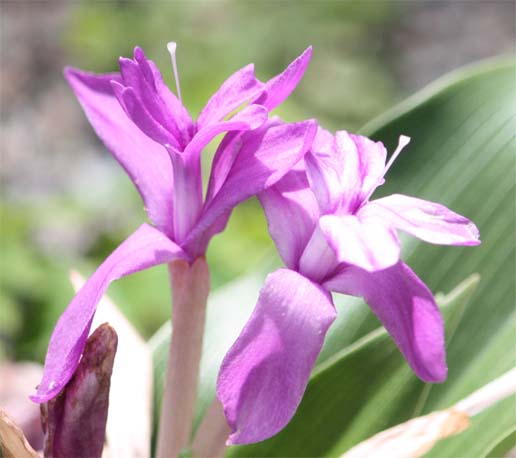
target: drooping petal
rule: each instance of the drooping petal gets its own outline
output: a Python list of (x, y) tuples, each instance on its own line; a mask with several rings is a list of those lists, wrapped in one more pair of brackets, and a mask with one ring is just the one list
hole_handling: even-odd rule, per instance
[(172, 234), (173, 226), (172, 220), (173, 210), (172, 198), (173, 192), (172, 166), (167, 152), (162, 146), (151, 139), (138, 129), (125, 113), (114, 94), (111, 85), (111, 81), (121, 81), (118, 74), (97, 75), (70, 68), (66, 68), (65, 76), (75, 93), (91, 124), (100, 138), (129, 175), (142, 197), (149, 217), (159, 229), (163, 230), (167, 234)]
[(280, 74), (265, 83), (262, 94), (253, 102), (264, 106), (271, 111), (287, 99), (302, 78), (310, 61), (312, 53), (312, 47), (310, 46), (299, 56)]
[(370, 218), (363, 221), (353, 215), (326, 215), (320, 218), (320, 227), (328, 242), (335, 252), (338, 261), (357, 266), (371, 272), (384, 269), (392, 266), (400, 260), (400, 245), (395, 231), (389, 225), (385, 225), (382, 221), (376, 218)]
[(313, 366), (322, 346), (326, 332), (337, 315), (329, 293), (319, 286), (292, 270), (280, 269), (268, 276), (253, 314), (240, 335), (223, 360), (217, 383), (217, 396), (223, 405), (225, 414), (232, 432), (227, 444), (243, 444), (261, 441), (279, 432), (293, 416), (302, 398)]
[(104, 261), (76, 295), (61, 316), (54, 330), (49, 344), (42, 381), (39, 386), (36, 395), (30, 396), (33, 401), (41, 403), (53, 398), (68, 382), (76, 369), (86, 341), (91, 323), (98, 303), (110, 283), (120, 278), (142, 270), (180, 258), (186, 258), (185, 252), (161, 232), (146, 224), (144, 224), (127, 239)]
[(310, 147), (315, 133), (315, 124), (312, 120), (298, 123), (285, 124), (268, 128), (267, 126), (244, 134), (241, 139), (242, 146), (224, 183), (212, 200), (206, 203), (204, 211), (199, 221), (189, 235), (186, 244), (194, 243), (219, 217), (239, 203), (273, 185), (285, 175), (304, 155)]
[(258, 92), (262, 89), (263, 85), (254, 75), (254, 64), (249, 64), (236, 72), (227, 79), (209, 100), (199, 115), (197, 123), (199, 130), (211, 124), (220, 122), (224, 118), (253, 97)]
[(391, 335), (407, 361), (418, 377), (427, 382), (443, 382), (446, 378), (447, 372), (443, 321), (439, 310), (429, 289), (405, 263), (401, 262), (388, 269), (371, 273), (356, 267), (348, 266), (338, 275), (325, 283), (324, 287), (332, 291), (363, 297)]
[(360, 210), (360, 214), (369, 215), (373, 214), (383, 219), (394, 227), (430, 243), (449, 245), (464, 245), (471, 246), (480, 244), (478, 228), (471, 221), (440, 204), (416, 198), (398, 194), (394, 194), (371, 202)]
[(317, 203), (307, 181), (305, 171), (300, 169), (293, 169), (274, 185), (257, 195), (264, 209), (270, 234), (282, 259), (287, 267), (298, 271), (300, 258), (315, 228), (319, 215)]

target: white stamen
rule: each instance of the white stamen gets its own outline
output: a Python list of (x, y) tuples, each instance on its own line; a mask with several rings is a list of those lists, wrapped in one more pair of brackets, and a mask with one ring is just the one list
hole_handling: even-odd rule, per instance
[(171, 56), (172, 63), (174, 76), (176, 85), (177, 93), (179, 99), (182, 103), (182, 99), (181, 95), (179, 78), (177, 69), (176, 56), (177, 43), (175, 42), (170, 42), (167, 44), (167, 48)]
[(384, 172), (384, 176), (390, 168), (398, 156), (404, 148), (406, 146), (410, 143), (410, 137), (409, 137), (402, 135), (399, 138), (398, 146), (392, 155), (385, 167)]

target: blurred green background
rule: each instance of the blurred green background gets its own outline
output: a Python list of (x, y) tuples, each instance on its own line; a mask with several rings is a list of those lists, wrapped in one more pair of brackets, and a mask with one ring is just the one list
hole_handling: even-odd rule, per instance
[[(514, 53), (514, 3), (509, 1), (417, 1), (346, 1), (296, 2), (292, 1), (94, 2), (5, 2), (1, 2), (1, 167), (2, 197), (0, 219), (0, 358), (43, 361), (52, 327), (73, 294), (67, 278), (69, 269), (75, 268), (87, 275), (145, 218), (141, 203), (128, 178), (97, 139), (60, 73), (66, 64), (100, 72), (116, 71), (118, 55), (129, 56), (137, 43), (159, 65), (169, 85), (174, 88), (166, 42), (178, 41), (178, 62), (184, 103), (193, 115), (197, 114), (210, 95), (230, 73), (250, 62), (256, 63), (256, 73), (262, 80), (277, 74), (310, 44), (314, 47), (313, 60), (301, 85), (277, 113), (289, 121), (315, 117), (328, 128), (354, 130), (442, 74), (466, 63), (504, 53)], [(219, 286), (274, 254), (257, 201), (251, 200), (237, 208), (226, 231), (212, 241), (208, 254), (214, 287)], [(144, 336), (149, 337), (169, 316), (170, 304), (166, 268), (159, 267), (116, 282), (108, 292)]]

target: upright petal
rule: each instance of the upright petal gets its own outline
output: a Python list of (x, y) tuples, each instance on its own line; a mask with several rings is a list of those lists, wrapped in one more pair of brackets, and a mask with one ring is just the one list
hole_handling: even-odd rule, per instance
[(86, 341), (90, 327), (98, 302), (111, 282), (120, 278), (156, 265), (166, 263), (179, 258), (186, 258), (184, 252), (161, 232), (147, 224), (143, 224), (104, 261), (76, 295), (61, 316), (52, 334), (46, 358), (43, 377), (36, 394), (30, 397), (33, 401), (41, 403), (53, 398), (69, 381), (76, 369)]
[(199, 130), (211, 124), (219, 122), (235, 110), (253, 97), (258, 92), (262, 89), (263, 85), (254, 75), (254, 64), (249, 64), (236, 72), (227, 79), (209, 100), (199, 115), (197, 123)]
[(119, 102), (126, 114), (143, 133), (156, 142), (166, 147), (171, 146), (176, 149), (179, 149), (179, 144), (174, 136), (161, 124), (154, 118), (142, 102), (137, 96), (135, 90), (131, 87), (125, 87), (116, 81), (112, 81), (112, 88)]
[(243, 444), (257, 442), (272, 436), (281, 430), (293, 416), (302, 398), (313, 366), (322, 346), (325, 335), (336, 315), (330, 294), (318, 285), (291, 270), (280, 269), (268, 276), (252, 316), (222, 362), (217, 384), (217, 396), (223, 405), (225, 414), (232, 432), (227, 444)]
[(360, 267), (371, 272), (384, 269), (392, 266), (400, 260), (400, 245), (395, 231), (389, 225), (385, 225), (380, 219), (374, 218), (362, 220), (353, 215), (325, 215), (320, 220), (320, 227), (330, 245), (335, 251), (338, 261)]
[(371, 273), (356, 267), (348, 266), (338, 275), (323, 285), (327, 289), (345, 294), (363, 297), (391, 335), (411, 367), (419, 378), (426, 382), (443, 382), (447, 377), (447, 368), (445, 358), (445, 345), (443, 321), (439, 310), (429, 289), (405, 263), (401, 262), (388, 269)]
[(187, 146), (184, 152), (187, 155), (200, 155), (202, 150), (215, 136), (224, 132), (235, 131), (244, 131), (256, 129), (262, 125), (267, 121), (268, 113), (266, 109), (259, 105), (250, 105), (239, 112), (228, 121), (223, 121), (211, 124), (199, 130), (191, 141)]
[(180, 142), (183, 147), (190, 141), (193, 136), (195, 128), (194, 124), (188, 112), (181, 102), (170, 90), (166, 85), (159, 70), (153, 61), (146, 58), (142, 49), (137, 46), (134, 50), (134, 58), (146, 80), (151, 84), (157, 96), (163, 103), (166, 111), (169, 115), (168, 122), (175, 124), (179, 136)]
[(76, 69), (68, 68), (65, 72), (65, 76), (75, 93), (91, 124), (100, 138), (129, 175), (141, 195), (150, 219), (157, 227), (168, 234), (172, 234), (173, 226), (172, 220), (173, 210), (172, 200), (173, 190), (172, 168), (167, 151), (160, 145), (144, 134), (128, 117), (120, 105), (111, 86), (111, 81), (121, 82), (119, 74), (98, 75), (81, 71)]
[(370, 195), (378, 185), (383, 184), (383, 173), (385, 165), (386, 151), (381, 142), (374, 142), (368, 138), (351, 134), (345, 131), (338, 131), (334, 137), (326, 131), (319, 128), (311, 153), (306, 158), (307, 174), (312, 188), (318, 200), (322, 213), (330, 213), (339, 212), (354, 213)]
[(312, 120), (298, 123), (284, 124), (268, 128), (267, 126), (244, 134), (241, 139), (241, 148), (225, 181), (218, 192), (211, 200), (206, 202), (204, 212), (196, 225), (188, 237), (187, 244), (193, 243), (225, 212), (250, 197), (259, 193), (273, 185), (285, 175), (304, 155), (310, 147), (315, 133), (315, 124)]
[(416, 198), (398, 194), (394, 194), (371, 202), (362, 208), (359, 213), (365, 215), (374, 215), (381, 218), (393, 226), (427, 242), (436, 244), (453, 245), (466, 245), (471, 246), (480, 244), (478, 228), (471, 221), (440, 204)]
[(294, 270), (299, 270), (299, 260), (316, 226), (319, 215), (317, 203), (309, 186), (304, 170), (297, 167), (293, 169), (274, 185), (258, 195), (260, 201), (264, 209), (270, 234), (282, 259), (287, 267)]
[(123, 86), (134, 91), (135, 96), (140, 102), (144, 110), (148, 112), (156, 122), (168, 131), (174, 137), (174, 147), (181, 149), (182, 137), (181, 133), (176, 123), (174, 114), (170, 108), (163, 101), (157, 92), (153, 74), (150, 68), (143, 63), (141, 66), (137, 61), (130, 59), (121, 57), (119, 61), (121, 76), (123, 80)]
[(306, 172), (310, 186), (317, 200), (320, 210), (322, 214), (336, 212), (340, 207), (345, 185), (346, 175), (356, 165), (345, 163), (341, 149), (337, 147), (334, 136), (329, 132), (319, 127), (312, 146), (310, 153), (305, 156)]
[[(174, 182), (174, 238), (178, 243), (182, 243), (185, 237), (197, 221), (202, 209), (202, 180), (200, 156), (203, 149), (216, 135), (226, 131), (244, 131), (256, 129), (266, 122), (268, 113), (266, 109), (258, 105), (251, 105), (242, 110), (230, 120), (207, 125), (198, 132), (187, 146), (183, 153), (177, 154), (171, 151), (171, 156), (173, 164)], [(194, 252), (199, 255), (204, 254), (204, 246)]]
[[(233, 131), (225, 135), (217, 148), (213, 159), (206, 197), (207, 202), (211, 201), (218, 192), (224, 183), (242, 147), (242, 140), (243, 132)], [(272, 117), (262, 127), (263, 132), (267, 128), (284, 124), (278, 117)]]
[(310, 61), (312, 53), (312, 47), (310, 46), (298, 57), (280, 74), (270, 80), (266, 83), (260, 96), (252, 102), (265, 106), (270, 112), (287, 99), (302, 78)]

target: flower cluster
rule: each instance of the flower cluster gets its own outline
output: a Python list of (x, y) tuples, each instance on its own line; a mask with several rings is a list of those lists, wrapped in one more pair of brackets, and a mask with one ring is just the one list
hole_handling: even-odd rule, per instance
[[(311, 56), (310, 47), (283, 72), (265, 83), (255, 77), (252, 64), (231, 75), (208, 101), (195, 123), (182, 104), (176, 70), (177, 97), (166, 87), (155, 64), (137, 47), (133, 59), (120, 58), (120, 72), (101, 76), (68, 68), (65, 73), (94, 129), (131, 178), (140, 193), (152, 225), (143, 224), (105, 260), (71, 302), (57, 324), (50, 342), (43, 379), (33, 400), (43, 403), (55, 397), (74, 375), (83, 351), (98, 301), (112, 280), (156, 265), (180, 259), (191, 263), (204, 255), (211, 237), (223, 230), (235, 205), (256, 194), (265, 210), (270, 234), (286, 266), (268, 275), (253, 314), (222, 362), (216, 390), (232, 432), (228, 444), (243, 444), (263, 440), (277, 433), (289, 422), (299, 404), (327, 331), (337, 315), (330, 292), (363, 297), (388, 331), (415, 373), (426, 382), (443, 382), (447, 372), (442, 319), (430, 290), (401, 259), (397, 229), (431, 243), (455, 245), (478, 245), (478, 231), (470, 221), (439, 204), (396, 194), (375, 200), (369, 200), (409, 138), (401, 136), (399, 146), (386, 165), (387, 153), (382, 143), (339, 130), (334, 136), (311, 120), (290, 124), (268, 114), (286, 99), (301, 79)], [(225, 133), (215, 154), (205, 197), (201, 174), (201, 153), (205, 146), (219, 133)], [(173, 59), (175, 67), (175, 44), (169, 44)]]

